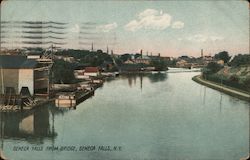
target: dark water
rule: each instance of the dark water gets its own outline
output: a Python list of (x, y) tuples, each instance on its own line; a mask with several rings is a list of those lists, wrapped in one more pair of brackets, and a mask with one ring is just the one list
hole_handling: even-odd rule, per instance
[[(7, 158), (17, 160), (21, 159), (25, 160), (30, 159), (62, 159), (66, 160), (71, 159), (127, 159), (142, 160), (146, 159), (193, 160), (220, 160), (218, 159), (237, 160), (249, 154), (249, 103), (237, 99), (193, 82), (191, 78), (199, 73), (177, 73), (138, 75), (122, 76), (114, 80), (106, 82), (102, 88), (97, 89), (94, 96), (77, 106), (76, 110), (64, 110), (58, 109), (51, 105), (26, 113), (1, 113), (1, 131), (2, 135), (1, 144), (4, 153)], [(80, 146), (94, 146), (95, 150), (89, 151), (85, 150), (79, 151)], [(101, 146), (109, 146), (112, 150), (115, 146), (116, 150), (109, 151), (97, 150)], [(72, 151), (60, 148), (66, 146), (75, 146)], [(20, 151), (22, 146), (30, 147), (25, 151)], [(40, 151), (34, 151), (31, 147), (40, 147)], [(47, 148), (52, 147), (60, 149), (52, 151)]]

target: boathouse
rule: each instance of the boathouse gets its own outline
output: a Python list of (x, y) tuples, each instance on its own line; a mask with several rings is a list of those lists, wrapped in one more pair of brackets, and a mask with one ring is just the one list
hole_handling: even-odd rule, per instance
[(29, 59), (25, 56), (2, 55), (0, 57), (0, 93), (4, 95), (24, 95), (28, 96), (43, 95), (47, 95), (48, 97), (49, 91), (49, 67), (47, 64), (45, 65), (38, 61), (34, 59)]

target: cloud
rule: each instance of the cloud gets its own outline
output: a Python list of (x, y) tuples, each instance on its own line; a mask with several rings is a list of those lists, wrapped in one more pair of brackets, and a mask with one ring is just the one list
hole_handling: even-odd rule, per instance
[(215, 41), (219, 41), (225, 39), (223, 37), (219, 36), (208, 36), (201, 34), (197, 34), (190, 36), (185, 39), (191, 41), (196, 42), (200, 42)]
[(173, 23), (171, 27), (175, 29), (180, 29), (184, 27), (184, 23), (180, 21), (177, 21), (173, 22)]
[[(158, 11), (153, 9), (147, 9), (142, 12), (138, 14), (138, 18), (141, 19), (145, 17), (147, 17), (153, 15), (157, 16), (159, 13)], [(162, 10), (160, 13), (161, 14), (162, 14)]]
[(203, 42), (207, 41), (207, 36), (205, 36), (201, 34), (195, 34), (197, 35), (189, 36), (187, 39), (187, 40), (192, 41), (199, 42)]
[(75, 24), (71, 29), (70, 28), (71, 32), (75, 33), (79, 33), (80, 32), (80, 28), (78, 24)]
[(109, 32), (114, 29), (118, 27), (116, 26), (118, 26), (116, 22), (114, 22), (109, 24), (97, 26), (97, 29), (103, 32)]
[(152, 9), (147, 9), (142, 12), (138, 14), (136, 19), (131, 21), (123, 27), (127, 30), (130, 31), (135, 31), (143, 28), (145, 29), (162, 30), (163, 30), (170, 26), (172, 17), (169, 14), (165, 13), (161, 12), (163, 11), (159, 11)]

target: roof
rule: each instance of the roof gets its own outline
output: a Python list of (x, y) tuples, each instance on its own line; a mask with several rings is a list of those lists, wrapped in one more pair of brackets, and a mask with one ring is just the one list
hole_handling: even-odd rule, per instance
[(85, 68), (85, 72), (88, 72), (86, 73), (91, 72), (99, 72), (99, 68), (97, 67), (87, 67)]
[(27, 59), (27, 57), (25, 56), (21, 56), (5, 55), (0, 55), (0, 66), (1, 68), (10, 69), (28, 69), (35, 68), (38, 62), (35, 60), (31, 59)]

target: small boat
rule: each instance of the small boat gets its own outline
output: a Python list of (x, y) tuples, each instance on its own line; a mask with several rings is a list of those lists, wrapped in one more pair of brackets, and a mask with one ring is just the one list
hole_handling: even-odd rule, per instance
[(68, 108), (76, 106), (76, 99), (75, 92), (60, 92), (56, 94), (55, 105), (58, 107)]
[(55, 104), (57, 107), (66, 108), (75, 108), (77, 104), (78, 104), (90, 97), (94, 95), (94, 88), (92, 87), (91, 86), (90, 90), (86, 89), (84, 90), (80, 90), (72, 92), (60, 92), (56, 94)]

